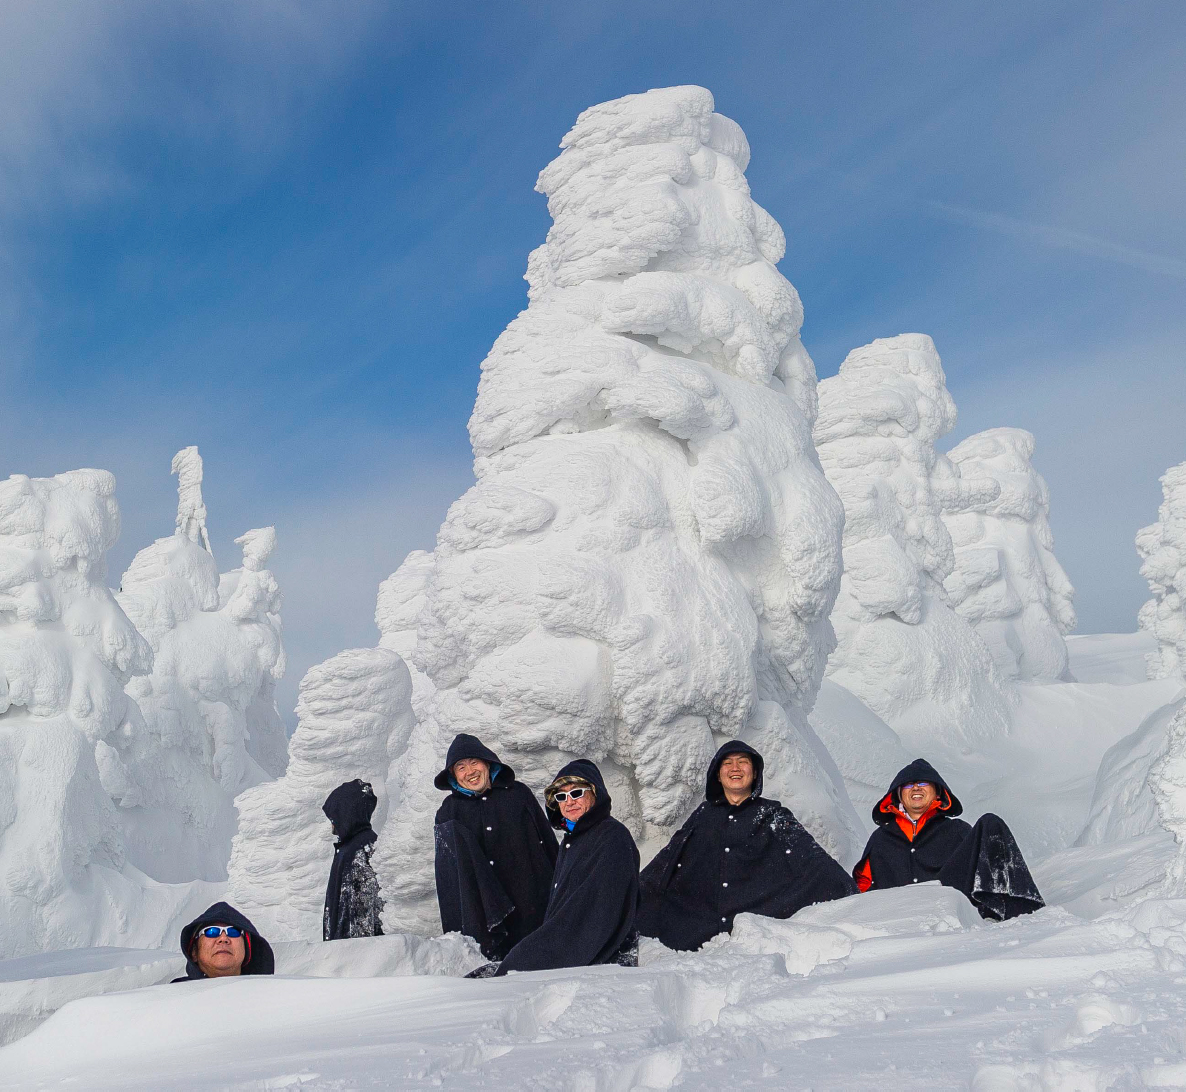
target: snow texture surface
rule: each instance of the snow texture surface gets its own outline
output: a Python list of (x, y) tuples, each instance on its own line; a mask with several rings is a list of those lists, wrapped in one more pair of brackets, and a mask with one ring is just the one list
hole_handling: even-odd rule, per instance
[(1137, 550), (1142, 559), (1141, 574), (1149, 584), (1153, 597), (1141, 608), (1138, 619), (1140, 628), (1152, 634), (1158, 642), (1158, 648), (1147, 656), (1149, 678), (1186, 676), (1186, 462), (1169, 469), (1160, 479), (1164, 498), (1159, 510), (1157, 522), (1140, 530), (1136, 538)]
[(834, 639), (828, 619), (839, 583), (842, 508), (819, 466), (810, 435), (816, 407), (814, 367), (798, 336), (803, 312), (797, 292), (774, 267), (786, 246), (781, 229), (751, 198), (744, 174), (750, 151), (740, 127), (720, 115), (703, 87), (675, 87), (625, 97), (586, 110), (562, 141), (562, 153), (539, 177), (554, 225), (527, 262), (530, 306), (511, 323), (487, 356), (470, 425), (478, 484), (451, 507), (431, 556), (415, 553), (384, 587), (378, 612), (385, 643), (407, 654), (416, 675), (417, 728), (400, 763), (390, 838), (380, 837), (375, 860), (402, 879), (386, 916), (390, 928), (431, 930), (435, 923), (429, 824), (440, 797), (430, 783), (455, 732), (475, 733), (538, 791), (571, 756), (591, 757), (602, 765), (617, 814), (652, 852), (701, 797), (703, 772), (719, 741), (740, 735), (763, 752), (773, 776), (766, 791), (786, 803), (827, 848), (843, 860), (854, 853), (860, 828), (834, 764), (807, 722)]

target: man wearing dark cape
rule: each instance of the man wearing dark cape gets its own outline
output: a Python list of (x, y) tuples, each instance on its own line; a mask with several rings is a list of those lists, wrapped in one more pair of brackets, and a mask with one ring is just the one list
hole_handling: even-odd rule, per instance
[(515, 944), (541, 924), (547, 907), (557, 851), (556, 838), (532, 790), (516, 779), (514, 770), (472, 735), (460, 734), (451, 743), (444, 767), (434, 780), (435, 787), (449, 792), (435, 816), (435, 864), (438, 901), (444, 932), (458, 931), (476, 940), (487, 959), (500, 960)]
[(384, 904), (380, 894), (379, 884), (370, 860), (377, 837), (370, 823), (377, 802), (372, 786), (358, 778), (334, 788), (323, 805), (323, 811), (331, 823), (335, 840), (335, 853), (328, 880), (323, 916), (323, 940), (330, 940), (382, 936), (381, 917)]
[(878, 828), (869, 839), (863, 856), (852, 872), (862, 891), (895, 887), (934, 880), (962, 891), (986, 920), (1002, 921), (1032, 912), (1045, 905), (1011, 831), (1001, 818), (987, 812), (973, 826), (958, 818), (963, 806), (931, 764), (918, 758), (898, 773), (884, 797), (874, 806), (872, 816)]
[(736, 914), (745, 912), (786, 919), (805, 906), (857, 893), (852, 879), (779, 801), (762, 798), (764, 762), (760, 752), (736, 739), (720, 747), (706, 774), (706, 798), (641, 874), (642, 898), (639, 931), (676, 950), (696, 950), (715, 934), (731, 931)]

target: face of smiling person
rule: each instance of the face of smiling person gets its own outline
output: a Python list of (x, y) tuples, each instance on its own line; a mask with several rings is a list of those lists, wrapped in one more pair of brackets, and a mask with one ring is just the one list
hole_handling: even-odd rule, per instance
[(489, 773), (489, 765), (485, 760), (474, 758), (465, 758), (455, 763), (453, 769), (453, 775), (459, 785), (472, 792), (481, 793), (489, 789), (491, 785)]
[(754, 766), (751, 757), (744, 753), (733, 753), (725, 757), (721, 764), (718, 776), (729, 804), (739, 804), (750, 796), (755, 778)]
[(912, 820), (917, 820), (931, 805), (937, 798), (937, 790), (934, 784), (923, 782), (903, 786), (901, 790), (901, 801), (903, 808)]
[(199, 931), (195, 958), (195, 962), (208, 978), (240, 975), (246, 949), (243, 937), (231, 938), (224, 933), (214, 938), (208, 938)]
[[(570, 796), (562, 801), (557, 801), (562, 816), (567, 820), (575, 822), (593, 806), (595, 801), (595, 796), (592, 789), (586, 788), (585, 792), (576, 800)], [(571, 786), (560, 791), (568, 791), (572, 788), (581, 786)]]

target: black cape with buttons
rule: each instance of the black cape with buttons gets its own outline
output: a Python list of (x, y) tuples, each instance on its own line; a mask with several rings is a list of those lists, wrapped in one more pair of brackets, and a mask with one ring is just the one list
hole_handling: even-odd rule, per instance
[[(859, 880), (864, 873), (869, 890), (890, 888), (934, 880), (962, 891), (984, 919), (1000, 921), (1033, 912), (1045, 905), (1010, 829), (998, 816), (987, 812), (973, 826), (959, 818), (963, 806), (931, 764), (918, 758), (898, 773), (883, 798), (873, 808), (872, 817), (877, 826), (852, 874)], [(909, 818), (900, 819), (899, 791), (903, 785), (929, 781), (938, 791), (938, 807), (910, 839), (903, 827)]]
[(514, 947), (492, 974), (613, 963), (636, 967), (638, 938), (636, 926), (639, 856), (633, 837), (622, 823), (611, 816), (611, 799), (597, 765), (585, 759), (568, 763), (557, 777), (580, 777), (595, 787), (596, 801), (569, 833), (557, 805), (548, 806), (548, 816), (553, 826), (565, 831), (552, 882), (552, 890), (543, 924)]
[(217, 902), (183, 928), (180, 935), (180, 948), (187, 959), (186, 974), (171, 981), (178, 982), (207, 978), (194, 960), (198, 930), (210, 925), (235, 926), (245, 935), (245, 957), (240, 973), (244, 975), (274, 975), (275, 959), (271, 946), (258, 932), (248, 918), (225, 902)]
[[(732, 741), (719, 748), (707, 772), (705, 799), (643, 872), (639, 931), (676, 950), (696, 950), (713, 936), (732, 929), (735, 915), (745, 912), (787, 919), (805, 906), (854, 894), (857, 886), (841, 866), (814, 840), (789, 809), (762, 796), (764, 762), (761, 754), (741, 741)], [(729, 805), (718, 775), (725, 757), (737, 752), (750, 755), (756, 775), (750, 796), (739, 805)]]
[(377, 835), (369, 824), (377, 802), (371, 784), (358, 779), (337, 786), (325, 801), (322, 810), (332, 823), (336, 839), (334, 856), (327, 885), (323, 916), (323, 940), (331, 940), (382, 935), (381, 918), (383, 907), (378, 881), (370, 861)]
[[(496, 754), (471, 735), (460, 734), (451, 743), (445, 767), (434, 780), (436, 787), (450, 792), (435, 815), (436, 885), (443, 930), (461, 932), (476, 940), (487, 959), (499, 959), (542, 923), (547, 908), (557, 850), (556, 838), (534, 794)], [(479, 795), (467, 795), (453, 784), (452, 767), (463, 758), (478, 758), (488, 763), (495, 775), (490, 789)]]

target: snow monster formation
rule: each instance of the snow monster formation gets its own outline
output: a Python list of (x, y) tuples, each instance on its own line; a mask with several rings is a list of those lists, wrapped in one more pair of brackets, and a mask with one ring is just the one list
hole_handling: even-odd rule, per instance
[(436, 926), (430, 827), (440, 796), (430, 783), (455, 732), (480, 736), (536, 791), (572, 756), (592, 757), (602, 766), (618, 815), (652, 853), (702, 796), (704, 772), (719, 741), (740, 735), (766, 754), (767, 795), (781, 798), (846, 865), (857, 849), (857, 821), (836, 768), (806, 722), (834, 641), (828, 617), (838, 586), (843, 509), (819, 467), (810, 436), (816, 408), (814, 367), (798, 336), (803, 312), (797, 292), (775, 268), (786, 246), (781, 228), (751, 199), (744, 175), (750, 149), (739, 126), (715, 112), (710, 92), (690, 85), (628, 96), (586, 110), (562, 142), (562, 153), (538, 177), (554, 224), (528, 261), (529, 307), (510, 324), (486, 357), (470, 428), (478, 483), (451, 507), (432, 555), (414, 554), (384, 587), (379, 613), (385, 644), (410, 654), (419, 724), (396, 768), (392, 816), (376, 850), (376, 867), (396, 880), (385, 921), (390, 929), (430, 930)]
[(908, 748), (934, 754), (935, 748), (971, 749), (1008, 731), (1011, 714), (987, 646), (971, 626), (952, 609), (943, 584), (954, 568), (954, 550), (942, 513), (987, 505), (1000, 496), (1000, 485), (990, 478), (962, 479), (958, 467), (933, 446), (955, 426), (956, 412), (935, 346), (926, 334), (907, 334), (879, 340), (850, 352), (835, 377), (820, 382), (815, 438), (823, 469), (845, 504), (844, 573), (832, 619), (839, 645), (828, 665), (829, 677), (851, 691), (899, 733)]
[[(372, 784), (378, 800), (371, 826), (381, 833), (388, 810), (387, 785), (390, 759), (404, 751), (414, 723), (411, 705), (412, 680), (401, 657), (384, 648), (347, 650), (310, 669), (299, 684), (298, 727), (290, 742), (288, 767), (283, 777), (246, 790), (236, 801), (240, 819), (229, 863), (229, 897), (267, 936), (279, 940), (320, 940), (327, 876), (334, 852), (330, 826), (321, 806), (335, 787), (357, 777)], [(381, 873), (379, 877), (384, 893), (398, 879)], [(431, 858), (431, 841), (421, 852)]]
[(124, 691), (125, 683), (152, 670), (152, 651), (107, 589), (106, 553), (118, 539), (120, 523), (113, 476), (104, 470), (82, 469), (41, 480), (17, 474), (0, 483), (0, 959), (39, 950), (91, 943), (106, 889), (119, 881), (125, 858), (115, 809), (101, 782), (95, 749), (102, 755), (111, 740), (143, 730), (140, 712)]
[(1025, 681), (1056, 681), (1068, 677), (1068, 655), (1065, 637), (1075, 626), (1074, 589), (1053, 552), (1053, 536), (1049, 523), (1049, 492), (1045, 481), (1031, 465), (1035, 439), (1029, 432), (1014, 428), (994, 428), (968, 437), (947, 454), (965, 479), (996, 481), (999, 495), (985, 500), (983, 493), (966, 492), (962, 505), (948, 506), (943, 517), (954, 544), (954, 567), (943, 583), (956, 612), (973, 626), (986, 643), (1002, 676)]
[(1136, 537), (1137, 550), (1142, 559), (1141, 575), (1148, 583), (1153, 597), (1139, 610), (1138, 625), (1157, 639), (1159, 649), (1147, 655), (1147, 671), (1151, 679), (1186, 675), (1186, 536), (1186, 462), (1169, 469), (1160, 479), (1164, 495), (1157, 522), (1140, 530)]
[(223, 881), (236, 821), (233, 800), (239, 792), (283, 772), (288, 746), (273, 694), (285, 665), (280, 629), (280, 592), (266, 562), (276, 543), (273, 528), (254, 529), (235, 541), (244, 548), (244, 566), (220, 577), (210, 549), (202, 491), (202, 459), (193, 446), (177, 453), (171, 466), (180, 481), (176, 531), (138, 553), (123, 576), (117, 600), (151, 645), (155, 661), (152, 673), (131, 681), (128, 689), (144, 714), (145, 726), (99, 745), (99, 766), (105, 787), (118, 804), (129, 861), (157, 880), (174, 883), (198, 879)]

